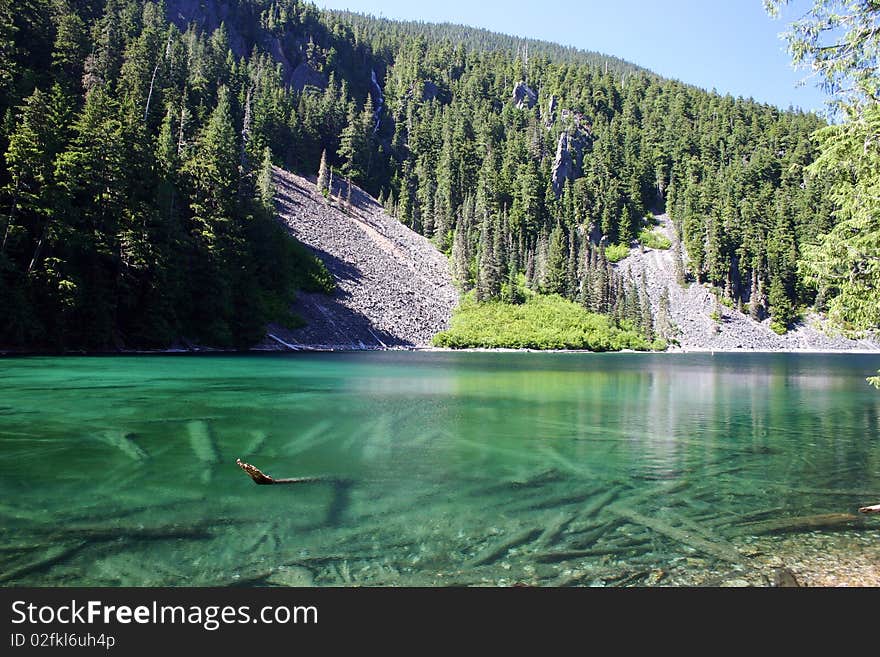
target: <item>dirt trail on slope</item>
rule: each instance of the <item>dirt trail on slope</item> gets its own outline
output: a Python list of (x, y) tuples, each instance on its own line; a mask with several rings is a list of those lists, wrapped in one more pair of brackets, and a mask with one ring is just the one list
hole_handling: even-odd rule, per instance
[[(676, 329), (676, 338), (684, 350), (828, 351), (863, 350), (879, 350), (880, 346), (873, 340), (851, 340), (837, 334), (815, 314), (810, 315), (783, 335), (778, 335), (770, 329), (770, 319), (758, 323), (747, 314), (718, 304), (720, 321), (716, 322), (711, 316), (716, 309), (715, 297), (707, 287), (693, 282), (684, 288), (675, 283), (674, 250), (641, 249), (637, 247), (630, 250), (630, 255), (615, 265), (624, 276), (631, 274), (638, 283), (644, 269), (655, 319), (659, 306), (659, 300), (665, 288), (669, 290), (670, 318)], [(664, 214), (656, 217), (660, 224), (655, 230), (674, 240), (674, 228), (668, 216)]]
[[(306, 327), (290, 331), (272, 324), (262, 347), (268, 349), (298, 348), (363, 349), (429, 346), (433, 335), (446, 328), (458, 298), (450, 273), (447, 258), (429, 241), (387, 215), (375, 200), (359, 188), (352, 186), (351, 209), (341, 208), (318, 193), (313, 182), (284, 170), (275, 168), (276, 202), (279, 216), (294, 237), (311, 249), (325, 264), (337, 283), (337, 292), (332, 296), (309, 293), (298, 294), (293, 310), (307, 321)], [(333, 191), (334, 200), (340, 186), (345, 198), (346, 182), (336, 181)]]

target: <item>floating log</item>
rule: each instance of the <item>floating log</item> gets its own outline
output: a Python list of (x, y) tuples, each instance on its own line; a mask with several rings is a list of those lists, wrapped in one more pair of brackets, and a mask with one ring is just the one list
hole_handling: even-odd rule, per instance
[(705, 539), (661, 520), (643, 515), (629, 508), (619, 505), (611, 505), (608, 510), (634, 524), (642, 525), (656, 532), (683, 544), (722, 560), (738, 564), (743, 563), (744, 558), (737, 550), (728, 544)]
[(242, 462), (240, 458), (236, 460), (237, 465), (249, 475), (255, 483), (261, 485), (284, 484), (294, 484), (320, 482), (329, 480), (328, 478), (319, 476), (307, 477), (282, 478), (277, 479), (265, 474), (256, 467), (248, 463)]
[(756, 535), (779, 533), (793, 533), (818, 529), (853, 527), (863, 525), (863, 519), (853, 514), (841, 513), (832, 513), (807, 516), (787, 517), (740, 525), (733, 536)]
[(479, 553), (467, 563), (467, 567), (474, 567), (493, 563), (507, 554), (511, 549), (530, 542), (543, 533), (542, 528), (528, 528), (497, 544), (486, 549)]
[(880, 503), (875, 505), (865, 506), (859, 508), (859, 512), (867, 514), (876, 513), (880, 513)]

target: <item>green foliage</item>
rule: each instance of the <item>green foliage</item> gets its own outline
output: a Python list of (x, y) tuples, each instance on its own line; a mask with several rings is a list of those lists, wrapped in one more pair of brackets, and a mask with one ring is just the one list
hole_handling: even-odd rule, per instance
[(208, 36), (193, 23), (183, 34), (165, 18), (163, 5), (135, 0), (79, 3), (27, 0), (11, 23), (10, 3), (0, 1), (0, 116), (5, 117), (0, 141), (0, 307), (0, 344), (36, 348), (164, 347), (181, 336), (222, 347), (247, 347), (261, 338), (267, 321), (295, 322), (288, 309), (296, 289), (331, 291), (334, 283), (324, 267), (282, 230), (273, 217), (272, 156), (268, 144), (286, 144), (291, 99), (270, 56), (257, 50), (250, 61), (235, 59), (225, 27)]
[(478, 303), (468, 294), (454, 313), (450, 329), (435, 336), (434, 345), (439, 347), (456, 348), (581, 349), (595, 351), (615, 351), (623, 349), (646, 351), (655, 348), (665, 348), (665, 342), (659, 340), (652, 343), (632, 327), (618, 328), (605, 316), (587, 312), (580, 306), (557, 295), (534, 295), (521, 305), (514, 305), (497, 302)]
[(816, 175), (829, 179), (839, 223), (815, 243), (805, 246), (801, 268), (806, 281), (823, 291), (830, 316), (843, 326), (857, 331), (880, 326), (880, 138), (880, 104), (865, 110), (861, 117), (854, 116), (846, 123), (827, 127), (817, 134), (822, 152), (810, 170)]
[[(813, 0), (811, 9), (791, 24), (784, 36), (794, 63), (820, 76), (823, 87), (843, 105), (850, 106), (880, 102), (880, 90), (876, 56), (880, 47), (880, 5), (874, 0)], [(791, 0), (764, 0), (765, 9), (773, 16), (779, 16), (780, 9)]]
[(637, 240), (645, 247), (654, 249), (667, 250), (671, 248), (672, 244), (671, 240), (664, 235), (656, 231), (644, 227), (639, 233)]
[[(880, 142), (880, 74), (876, 65), (880, 52), (880, 4), (872, 0), (814, 0), (811, 10), (792, 24), (786, 36), (794, 62), (816, 72), (844, 121), (815, 131), (815, 140), (820, 154), (805, 170), (815, 178), (825, 181), (829, 188), (829, 198), (833, 202), (836, 224), (818, 232), (822, 236), (803, 245), (800, 271), (806, 283), (817, 290), (817, 296), (828, 309), (829, 316), (845, 329), (859, 331), (880, 326)], [(788, 0), (764, 0), (768, 11), (775, 15)]]
[(629, 246), (625, 244), (611, 244), (605, 248), (605, 258), (611, 263), (616, 263), (629, 256), (630, 250)]
[(866, 379), (869, 384), (879, 389), (880, 389), (880, 376), (875, 376), (877, 377), (869, 377)]
[[(549, 290), (618, 322), (628, 320), (649, 336), (654, 321), (643, 293), (608, 264), (624, 257), (649, 208), (662, 208), (672, 217), (694, 278), (720, 286), (736, 301), (745, 302), (752, 287), (755, 313), (769, 309), (777, 319), (820, 294), (833, 310), (847, 294), (842, 285), (798, 265), (817, 235), (831, 234), (837, 221), (868, 221), (842, 212), (832, 217), (826, 176), (804, 176), (817, 152), (808, 135), (824, 124), (815, 116), (701, 91), (609, 57), (530, 40), (527, 59), (520, 39), (454, 26), (395, 22), (342, 12), (321, 11), (299, 0), (237, 0), (229, 4), (224, 24), (210, 34), (199, 14), (185, 21), (159, 3), (134, 0), (0, 2), (0, 269), (0, 302), (15, 309), (0, 315), (0, 344), (106, 347), (113, 344), (161, 346), (182, 335), (220, 346), (241, 346), (258, 335), (260, 323), (282, 315), (293, 284), (330, 286), (309, 255), (287, 253), (288, 237), (271, 231), (271, 162), (318, 177), (318, 188), (328, 196), (332, 174), (340, 171), (385, 200), (389, 212), (451, 254), (454, 277), (463, 289), (477, 288), (482, 300), (521, 301), (528, 291)], [(556, 191), (549, 180), (556, 146), (564, 130), (574, 144), (572, 180)], [(518, 110), (510, 101), (512, 82), (522, 78), (537, 92), (538, 107)], [(295, 68), (309, 79), (302, 91), (285, 86)], [(860, 293), (873, 285), (868, 256)], [(679, 281), (685, 282), (683, 257), (676, 256)], [(604, 237), (605, 254), (594, 245)]]

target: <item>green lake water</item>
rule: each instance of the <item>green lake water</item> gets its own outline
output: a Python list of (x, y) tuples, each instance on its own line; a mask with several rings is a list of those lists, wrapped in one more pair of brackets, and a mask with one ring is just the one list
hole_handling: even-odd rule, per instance
[[(768, 521), (819, 514), (852, 513), (861, 505), (880, 502), (880, 394), (864, 381), (880, 368), (880, 356), (764, 354), (579, 354), (378, 352), (368, 353), (207, 356), (28, 357), (0, 361), (0, 585), (401, 585), (646, 583), (641, 574), (659, 570), (724, 572), (748, 567), (750, 534), (766, 534)], [(234, 463), (238, 456), (276, 477), (328, 475), (335, 481), (286, 486), (256, 486)]]

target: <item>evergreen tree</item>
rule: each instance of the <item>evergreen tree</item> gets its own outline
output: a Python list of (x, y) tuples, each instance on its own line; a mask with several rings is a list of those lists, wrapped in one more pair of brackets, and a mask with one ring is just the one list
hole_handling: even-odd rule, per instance
[(544, 291), (549, 294), (565, 294), (567, 285), (567, 274), (568, 252), (565, 233), (561, 225), (557, 224), (550, 235), (547, 259), (547, 267), (544, 285)]
[(323, 193), (326, 197), (330, 191), (330, 172), (327, 165), (326, 156), (326, 150), (324, 150), (321, 156), (316, 185), (319, 192)]

